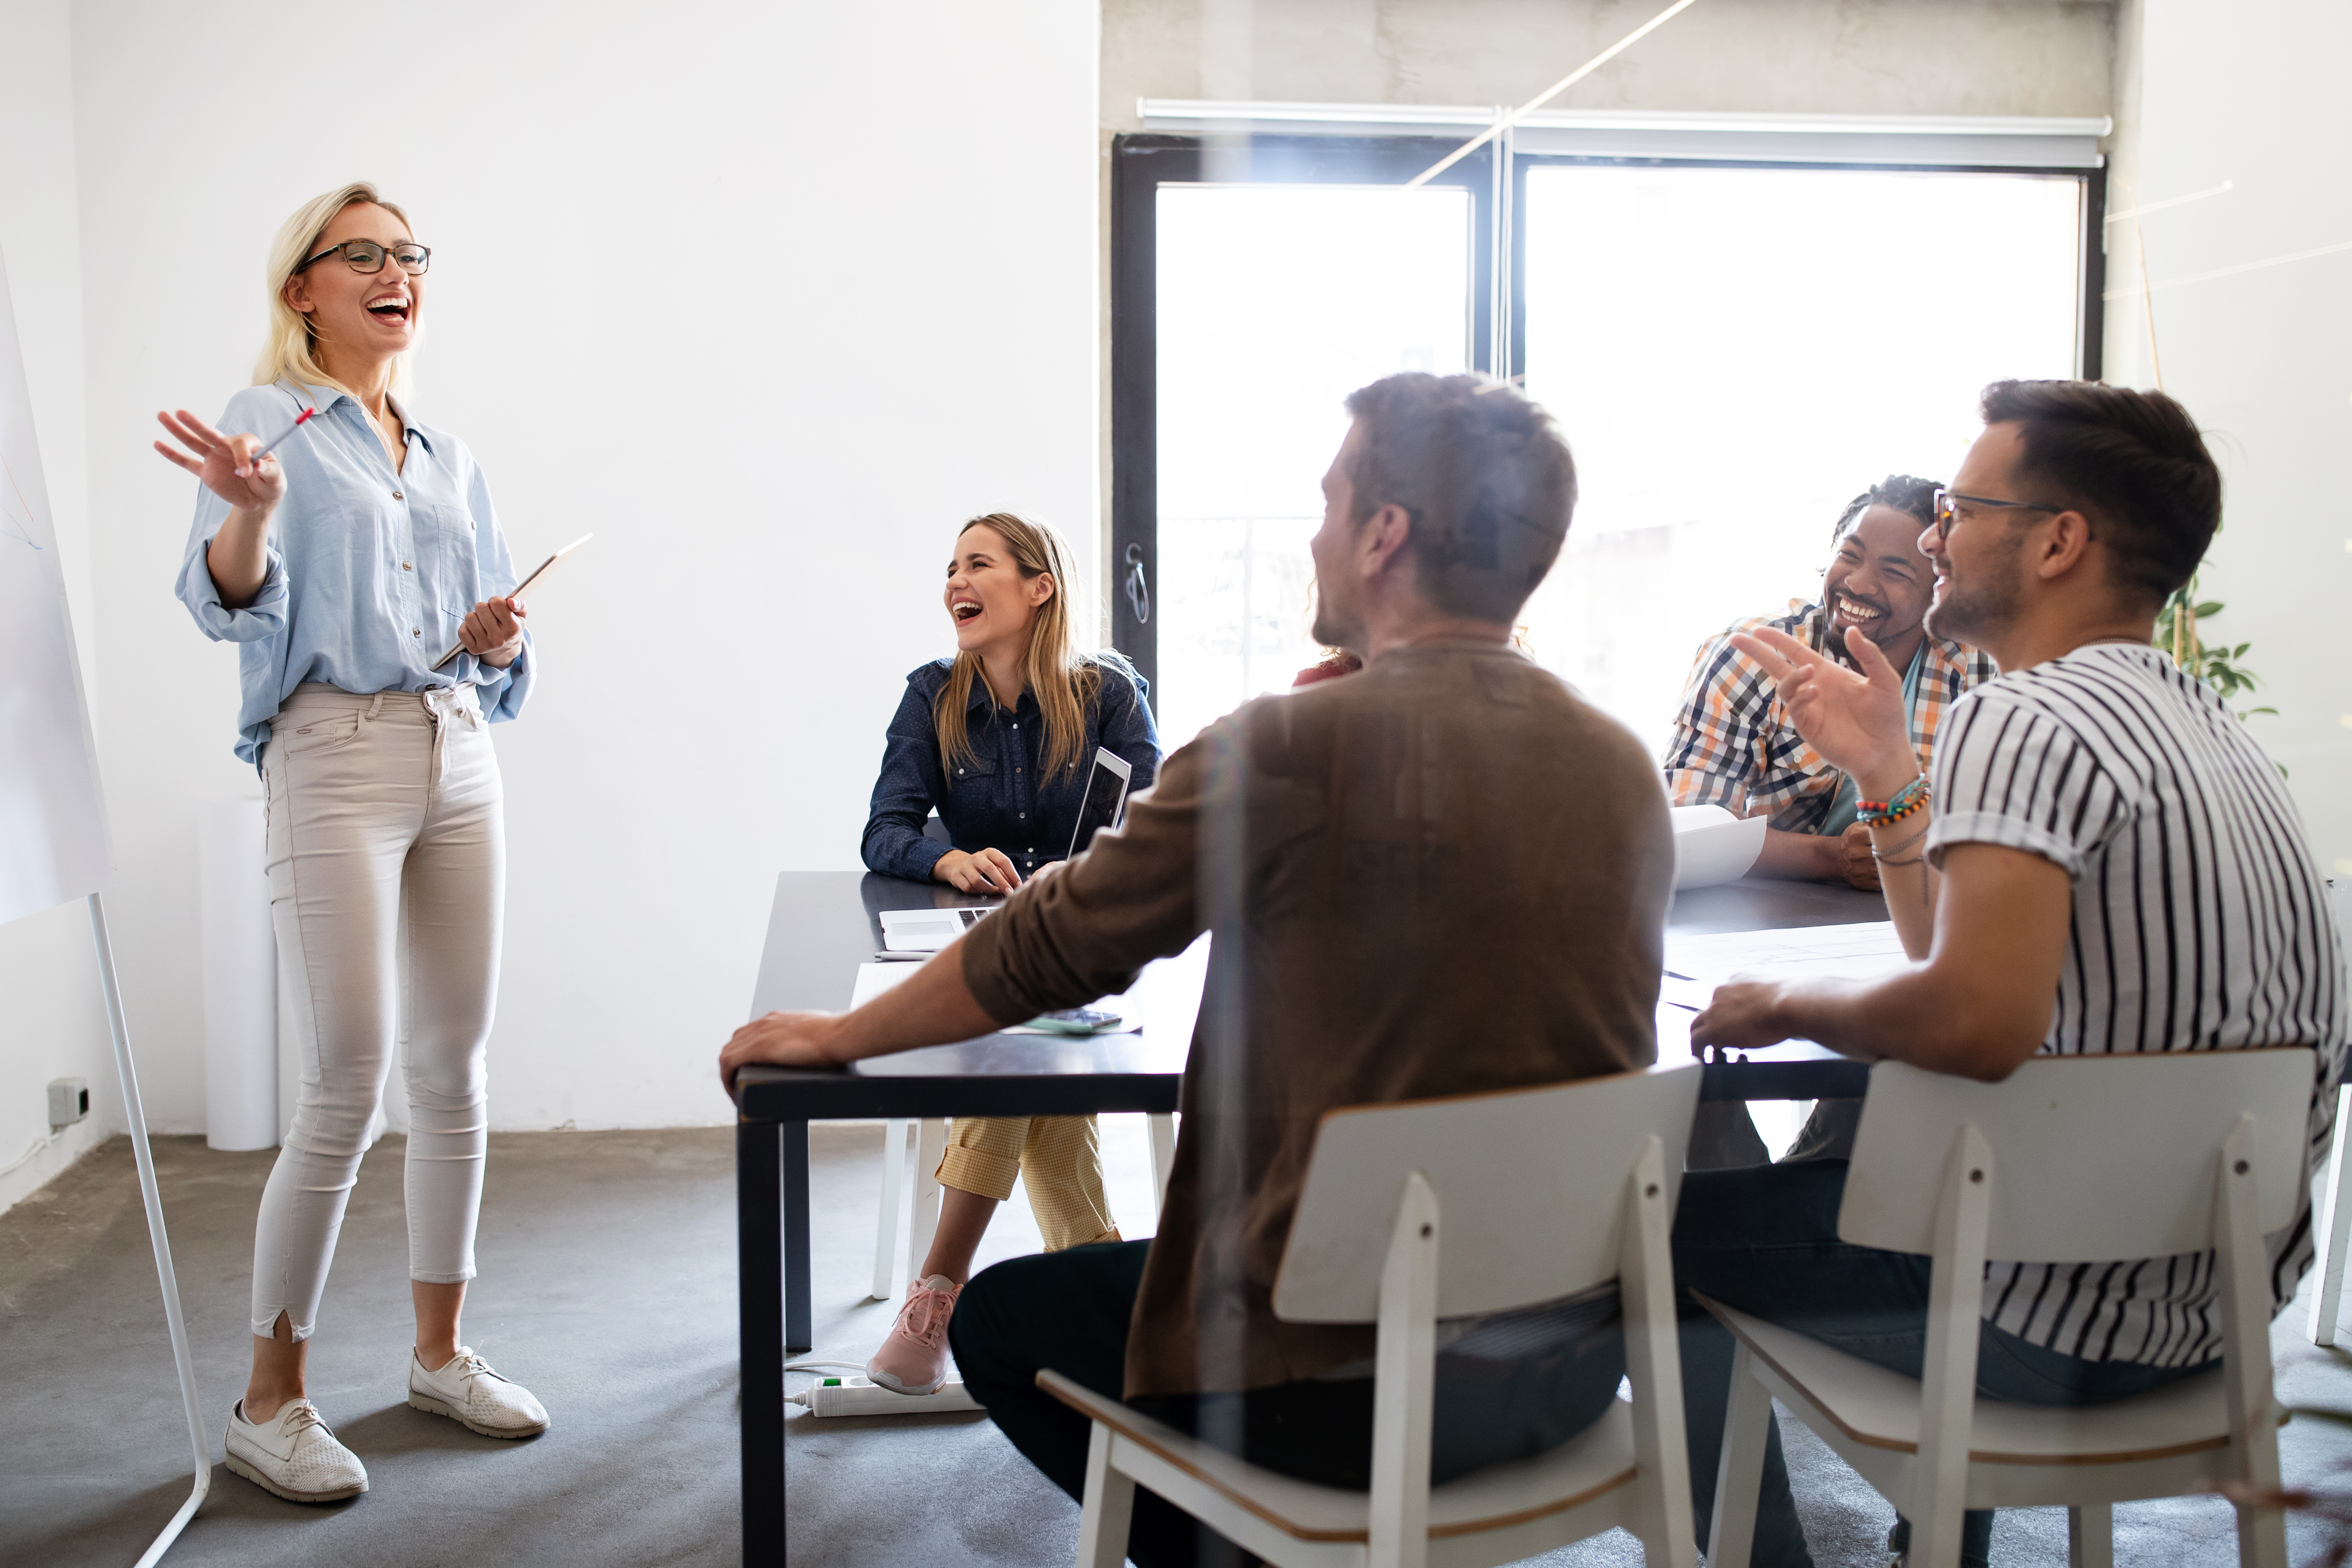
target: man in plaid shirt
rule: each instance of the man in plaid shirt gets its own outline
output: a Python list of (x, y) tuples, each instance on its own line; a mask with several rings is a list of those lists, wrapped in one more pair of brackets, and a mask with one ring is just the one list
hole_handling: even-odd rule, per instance
[(1922, 624), (1934, 589), (1928, 563), (1916, 548), (1919, 534), (1932, 521), (1934, 481), (1892, 475), (1852, 501), (1837, 521), (1820, 604), (1794, 604), (1785, 616), (1744, 619), (1702, 644), (1686, 687), (1663, 769), (1674, 805), (1721, 805), (1739, 817), (1769, 814), (1769, 825), (1755, 872), (1766, 876), (1844, 881), (1869, 892), (1880, 887), (1866, 830), (1854, 824), (1857, 793), (1851, 780), (1820, 758), (1790, 721), (1769, 675), (1730, 643), (1731, 636), (1769, 626), (1847, 663), (1843, 634), (1857, 626), (1905, 675), (1913, 742), (1925, 772), (1943, 714), (1961, 694), (1997, 673), (1989, 658), (1975, 649), (1928, 636)]

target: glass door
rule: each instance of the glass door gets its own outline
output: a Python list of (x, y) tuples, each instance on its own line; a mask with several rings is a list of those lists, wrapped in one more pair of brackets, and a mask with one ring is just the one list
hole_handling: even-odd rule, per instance
[(1364, 145), (1332, 138), (1259, 139), (1238, 150), (1147, 136), (1122, 140), (1115, 214), (1113, 623), (1116, 645), (1145, 669), (1165, 744), (1172, 748), (1251, 697), (1285, 689), (1322, 654), (1310, 638), (1312, 569), (1307, 546), (1321, 518), (1320, 479), (1349, 426), (1342, 400), (1358, 386), (1402, 369), (1453, 374), (1487, 363), (1492, 161), (1470, 158), (1423, 188), (1402, 186), (1455, 143), (1415, 137)]

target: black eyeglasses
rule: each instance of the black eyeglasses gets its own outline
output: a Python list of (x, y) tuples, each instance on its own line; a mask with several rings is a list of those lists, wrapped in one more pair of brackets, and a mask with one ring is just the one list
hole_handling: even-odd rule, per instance
[(1977, 497), (1937, 488), (1933, 492), (1934, 525), (1940, 542), (1948, 539), (1950, 527), (1956, 519), (1955, 502), (1992, 510), (2008, 510), (2059, 513), (2070, 509), (2052, 505)]
[(293, 269), (296, 276), (327, 258), (340, 253), (352, 271), (362, 274), (373, 274), (382, 271), (388, 257), (410, 276), (422, 275), (429, 269), (431, 248), (410, 241), (388, 247), (371, 240), (353, 240), (322, 249)]

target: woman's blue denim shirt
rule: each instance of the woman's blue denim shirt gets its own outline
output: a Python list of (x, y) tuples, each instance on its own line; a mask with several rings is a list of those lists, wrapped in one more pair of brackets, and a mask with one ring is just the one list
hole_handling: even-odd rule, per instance
[(281, 383), (236, 393), (215, 428), (273, 438), (308, 405), (319, 414), (276, 449), (288, 489), (269, 524), (265, 583), (252, 604), (234, 611), (225, 605), (206, 563), (207, 547), (231, 509), (202, 485), (175, 591), (208, 637), (238, 644), (241, 697), (236, 754), (254, 763), (269, 738), (269, 722), (299, 684), (317, 681), (361, 695), (473, 684), (485, 716), (493, 722), (517, 717), (533, 682), (530, 646), (503, 670), (462, 653), (436, 673), (427, 667), (457, 639), (458, 626), (478, 602), (510, 591), (518, 582), (483, 475), (464, 443), (397, 410), (406, 431), (407, 455), (397, 474), (359, 401), (337, 388)]
[(1096, 749), (1105, 748), (1131, 764), (1130, 795), (1151, 785), (1160, 754), (1143, 678), (1121, 656), (1106, 651), (1092, 656), (1102, 674), (1100, 691), (1086, 714), (1086, 731), (1077, 766), (1039, 787), (1039, 765), (1045, 729), (1034, 694), (1026, 690), (1010, 711), (997, 707), (982, 680), (972, 681), (967, 731), (975, 755), (946, 777), (932, 715), (934, 700), (950, 675), (953, 658), (943, 658), (915, 668), (887, 734), (885, 754), (863, 837), (862, 858), (872, 871), (925, 881), (950, 846), (925, 837), (924, 823), (936, 808), (956, 848), (969, 852), (992, 847), (1008, 856), (1024, 879), (1042, 865), (1066, 858)]

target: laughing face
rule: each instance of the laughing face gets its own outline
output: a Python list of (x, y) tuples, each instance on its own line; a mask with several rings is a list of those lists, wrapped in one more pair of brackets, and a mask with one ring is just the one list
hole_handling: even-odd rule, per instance
[(1872, 505), (1840, 542), (1824, 577), (1823, 595), (1833, 641), (1842, 640), (1848, 627), (1857, 627), (1892, 658), (1899, 651), (1906, 658), (1915, 646), (1932, 595), (1930, 563), (1919, 548), (1923, 526), (1916, 519), (1888, 505)]
[(982, 656), (1025, 651), (1031, 624), (1038, 609), (1056, 592), (1051, 574), (1024, 576), (1002, 534), (987, 524), (973, 524), (959, 536), (947, 573), (943, 602), (954, 624), (959, 649)]
[[(307, 314), (324, 351), (342, 350), (370, 359), (403, 353), (414, 347), (419, 326), (422, 277), (411, 277), (388, 257), (382, 269), (372, 274), (353, 271), (341, 254), (319, 259), (288, 282), (288, 303)], [(414, 240), (406, 225), (385, 208), (368, 203), (353, 203), (343, 207), (311, 247), (311, 256), (352, 240), (370, 240), (386, 247)]]

